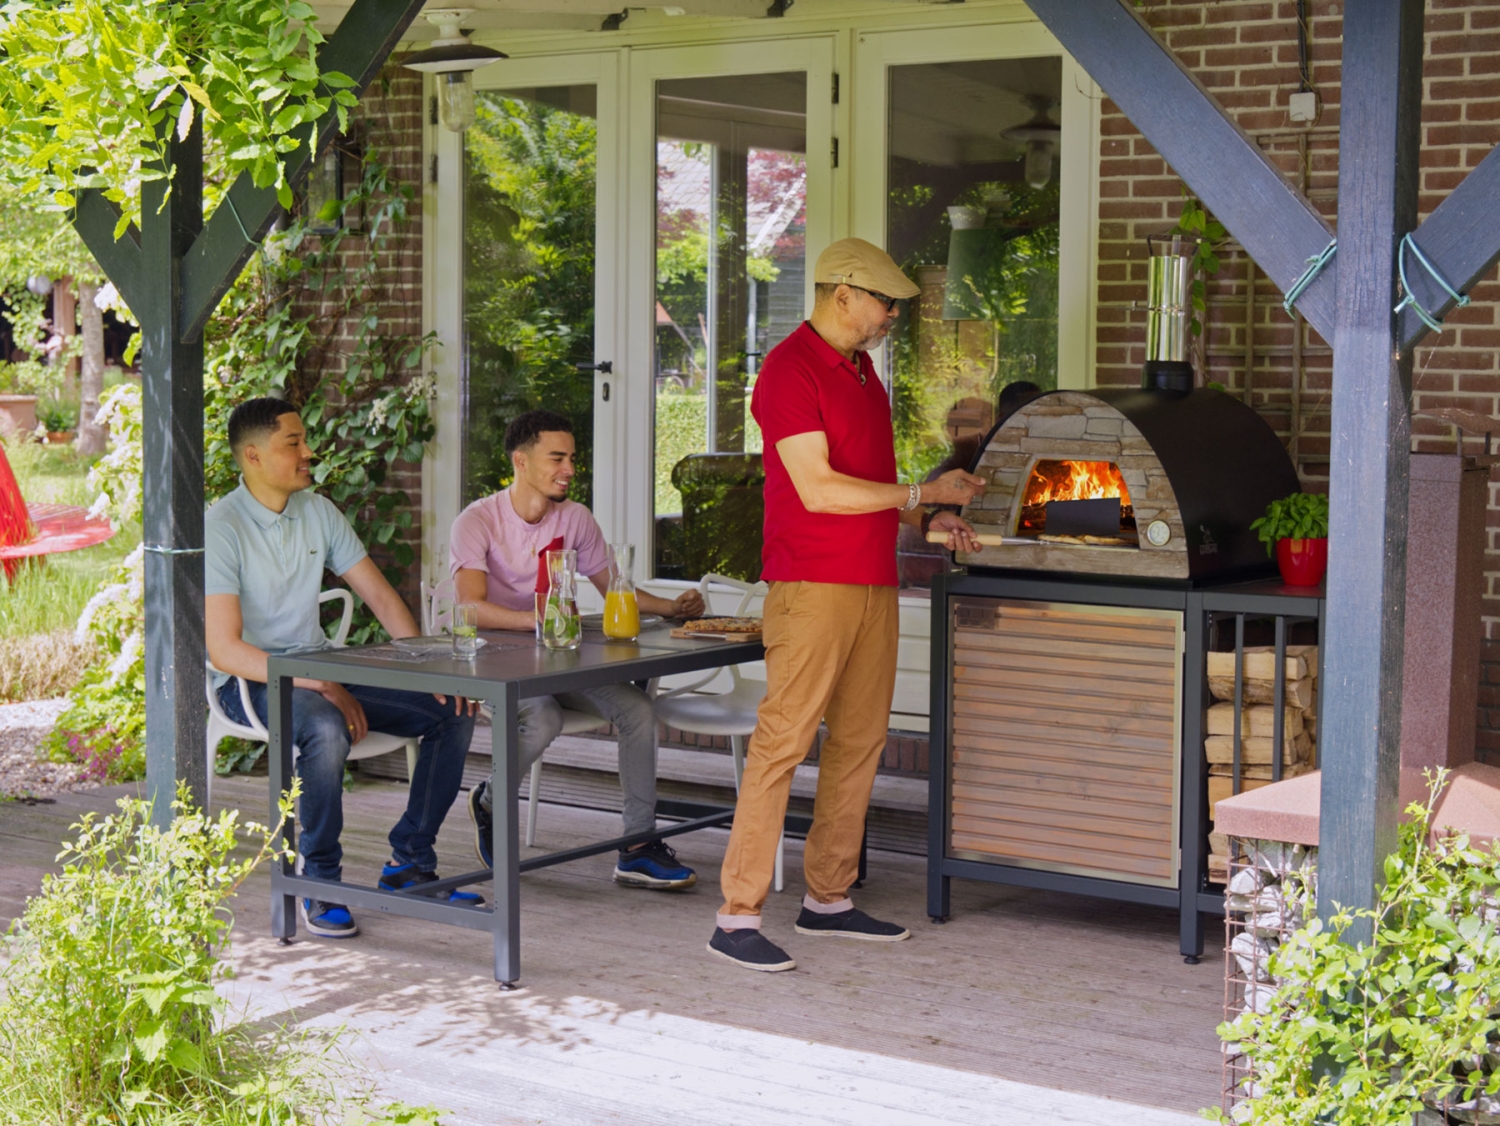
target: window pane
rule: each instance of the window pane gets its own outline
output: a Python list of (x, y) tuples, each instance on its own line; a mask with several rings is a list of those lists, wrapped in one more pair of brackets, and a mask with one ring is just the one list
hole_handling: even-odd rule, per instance
[[(960, 463), (965, 469), (996, 418), (1001, 394), (1011, 385), (1007, 406), (1029, 385), (1052, 390), (1057, 384), (1058, 155), (1061, 61), (1055, 57), (899, 66), (890, 69), (887, 227), (890, 253), (921, 288), (890, 335), (890, 367), (898, 462), (903, 479), (919, 481)], [(903, 527), (900, 544), (902, 586), (919, 587), (946, 564), (942, 548), (926, 545), (915, 530)]]
[(463, 503), (510, 484), (513, 473), (502, 446), (505, 427), (517, 414), (542, 406), (572, 419), (579, 466), (569, 496), (585, 504), (591, 503), (593, 377), (577, 367), (594, 363), (594, 329), (596, 94), (592, 84), (524, 90), (476, 92), (476, 123), (465, 133), (464, 296), (465, 325)]
[(695, 579), (710, 571), (751, 580), (759, 578), (762, 514), (761, 436), (749, 412), (750, 393), (762, 358), (802, 322), (805, 302), (806, 77), (798, 73), (664, 81), (658, 84), (655, 352), (655, 575)]

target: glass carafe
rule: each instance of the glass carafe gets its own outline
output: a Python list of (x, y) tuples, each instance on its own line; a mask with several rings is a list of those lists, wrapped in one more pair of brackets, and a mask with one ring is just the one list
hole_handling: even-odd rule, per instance
[(640, 633), (640, 616), (636, 590), (633, 581), (633, 544), (609, 544), (610, 576), (605, 598), (603, 630), (607, 638), (618, 640), (634, 640)]
[(576, 603), (577, 551), (572, 549), (548, 551), (546, 555), (549, 583), (542, 623), (542, 640), (547, 648), (561, 650), (578, 648), (581, 640), (581, 626)]

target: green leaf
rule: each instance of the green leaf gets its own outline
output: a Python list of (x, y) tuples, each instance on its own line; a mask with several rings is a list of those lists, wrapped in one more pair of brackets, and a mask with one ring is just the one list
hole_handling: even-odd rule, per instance
[(139, 1026), (131, 1040), (145, 1062), (154, 1063), (160, 1057), (168, 1042), (168, 1034), (164, 1022), (158, 1020), (146, 1022)]

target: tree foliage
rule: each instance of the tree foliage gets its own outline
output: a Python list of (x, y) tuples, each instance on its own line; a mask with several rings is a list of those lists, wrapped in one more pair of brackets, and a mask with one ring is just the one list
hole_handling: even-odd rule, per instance
[(293, 205), (286, 167), (308, 145), (312, 123), (335, 111), (342, 129), (356, 100), (349, 75), (320, 71), (316, 55), (325, 38), (316, 29), (314, 8), (300, 0), (217, 0), (212, 4), (160, 0), (7, 0), (0, 9), (0, 175), (28, 193), (44, 192), (58, 209), (72, 209), (81, 188), (99, 188), (121, 211), (116, 237), (140, 217), (142, 184), (168, 175), (167, 144), (173, 134), (185, 139), (195, 124), (201, 126), (213, 183), (225, 184), (244, 171), (260, 188), (274, 187), (284, 207)]

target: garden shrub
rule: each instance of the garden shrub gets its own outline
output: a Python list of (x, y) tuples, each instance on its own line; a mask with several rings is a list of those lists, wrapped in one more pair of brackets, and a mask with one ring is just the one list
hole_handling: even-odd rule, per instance
[(170, 829), (152, 826), (148, 802), (121, 798), (118, 813), (101, 819), (87, 813), (63, 846), (61, 874), (49, 875), (10, 932), (10, 959), (0, 977), (0, 1055), (7, 1059), (8, 1080), (0, 1086), (0, 1119), (7, 1123), (289, 1123), (323, 1120), (338, 1104), (329, 1064), (332, 1041), (238, 1020), (214, 988), (227, 972), (223, 959), (231, 922), (225, 903), (257, 864), (276, 853), (278, 832), (248, 824), (255, 849), (251, 855), (235, 855), (239, 826), (234, 811), (210, 819), (179, 797)]
[[(115, 782), (136, 779), (144, 775), (145, 695), (145, 664), (144, 553), (140, 545), (118, 564), (111, 576), (84, 608), (74, 635), (78, 644), (91, 644), (100, 654), (69, 694), (67, 706), (43, 748), (54, 760), (82, 762), (97, 779)], [(120, 383), (104, 395), (99, 418), (110, 426), (111, 451), (93, 467), (88, 478), (98, 494), (91, 515), (108, 515), (115, 528), (138, 527), (141, 519), (141, 391), (134, 383)]]
[[(1493, 1113), (1500, 1085), (1500, 933), (1500, 851), (1474, 849), (1465, 835), (1430, 841), (1432, 815), (1447, 772), (1433, 774), (1428, 801), (1409, 805), (1396, 852), (1385, 860), (1383, 884), (1373, 909), (1341, 910), (1294, 933), (1270, 958), (1269, 973), (1278, 984), (1273, 1002), (1219, 1026), (1220, 1038), (1239, 1045), (1250, 1061), (1253, 1098), (1237, 1106), (1233, 1115), (1210, 1112), (1217, 1120), (1281, 1126), (1409, 1126), (1425, 1106), (1469, 1104), (1466, 1110)], [(1370, 921), (1374, 940), (1353, 944), (1347, 934), (1358, 919)]]
[[(118, 813), (101, 818), (86, 813), (62, 848), (63, 872), (48, 877), (9, 932), (9, 959), (0, 975), (0, 1054), (7, 1068), (0, 1090), (0, 1124), (23, 1126), (283, 1126), (342, 1123), (438, 1126), (438, 1110), (395, 1103), (373, 1109), (367, 1076), (338, 1052), (337, 1034), (304, 1032), (271, 1023), (246, 1021), (214, 988), (231, 973), (225, 961), (232, 922), (227, 902), (258, 864), (278, 856), (280, 829), (246, 823), (250, 852), (240, 848), (240, 823), (234, 810), (210, 817), (193, 808), (181, 787), (169, 829), (152, 825), (150, 803), (122, 797)], [(296, 789), (279, 808), (288, 817)]]

